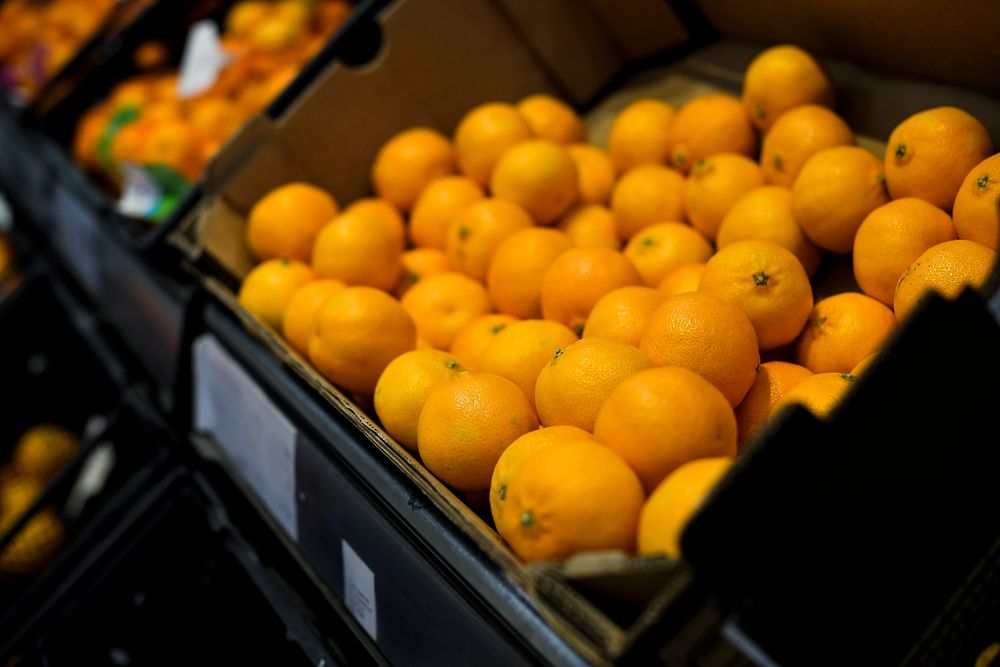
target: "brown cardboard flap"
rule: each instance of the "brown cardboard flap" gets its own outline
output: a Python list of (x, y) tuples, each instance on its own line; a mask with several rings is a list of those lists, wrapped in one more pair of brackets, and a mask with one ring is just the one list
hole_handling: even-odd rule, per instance
[(588, 4), (606, 30), (612, 34), (620, 52), (630, 61), (651, 56), (665, 49), (683, 44), (689, 40), (689, 36), (683, 24), (670, 7), (670, 3), (663, 0), (630, 0), (626, 2), (619, 0), (586, 0)]

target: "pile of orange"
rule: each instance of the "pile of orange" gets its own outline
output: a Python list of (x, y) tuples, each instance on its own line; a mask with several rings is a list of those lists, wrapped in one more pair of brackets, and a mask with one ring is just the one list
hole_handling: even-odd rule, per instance
[(147, 167), (167, 167), (188, 182), (197, 181), (207, 162), (224, 142), (239, 129), (248, 118), (262, 109), (284, 90), (305, 63), (348, 16), (352, 6), (344, 0), (240, 0), (227, 13), (221, 44), (230, 59), (211, 88), (185, 100), (179, 96), (177, 71), (164, 66), (165, 48), (161, 43), (146, 43), (135, 52), (136, 66), (145, 72), (120, 82), (105, 101), (86, 112), (79, 120), (73, 146), (73, 156), (82, 166), (120, 184), (123, 163)]
[[(1000, 225), (1000, 162), (981, 123), (958, 109), (938, 107), (905, 119), (891, 135), (884, 158), (856, 146), (853, 132), (833, 110), (831, 82), (811, 56), (792, 46), (761, 53), (747, 72), (743, 101), (721, 93), (699, 97), (678, 108), (660, 100), (639, 100), (620, 113), (611, 129), (608, 150), (585, 143), (585, 126), (574, 110), (548, 95), (534, 95), (515, 104), (488, 103), (468, 111), (450, 137), (430, 128), (410, 128), (387, 139), (371, 167), (374, 196), (341, 209), (331, 194), (309, 184), (289, 183), (265, 195), (249, 213), (246, 243), (261, 263), (244, 279), (240, 303), (278, 331), (328, 379), (372, 406), (384, 429), (443, 482), (460, 493), (488, 494), (496, 528), (517, 554), (527, 560), (562, 559), (580, 551), (606, 549), (677, 556), (682, 526), (744, 447), (782, 405), (797, 402), (825, 418), (906, 316), (933, 289), (952, 297), (966, 285), (980, 286), (994, 266)], [(818, 289), (826, 265), (852, 253), (858, 288), (831, 294)]]

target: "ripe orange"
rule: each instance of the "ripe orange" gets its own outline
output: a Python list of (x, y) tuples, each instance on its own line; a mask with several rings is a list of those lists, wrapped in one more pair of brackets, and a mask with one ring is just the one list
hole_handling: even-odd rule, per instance
[(891, 133), (886, 147), (885, 170), (888, 189), (893, 199), (905, 197), (919, 197), (945, 210), (950, 210), (963, 181), (970, 170), (991, 155), (993, 148), (988, 131), (976, 118), (961, 109), (946, 106), (934, 108), (917, 113), (902, 121)]
[(238, 292), (237, 299), (241, 306), (276, 331), (280, 331), (285, 309), (294, 292), (301, 286), (315, 279), (316, 275), (309, 266), (299, 261), (281, 258), (267, 260), (253, 268), (244, 279)]
[(621, 244), (618, 234), (614, 215), (606, 207), (599, 205), (579, 205), (568, 212), (559, 223), (558, 227), (568, 235), (575, 246), (580, 247), (602, 247), (618, 250)]
[(804, 327), (813, 307), (813, 296), (808, 276), (797, 258), (785, 248), (768, 241), (742, 241), (726, 246), (708, 261), (698, 291), (712, 294), (737, 306), (745, 313), (753, 324), (761, 350), (773, 349), (794, 341)]
[(683, 195), (684, 212), (692, 226), (707, 237), (714, 240), (722, 221), (732, 205), (748, 192), (765, 184), (765, 177), (758, 164), (746, 156), (733, 153), (721, 153), (697, 160), (686, 179)]
[(644, 498), (642, 487), (634, 472), (608, 448), (598, 443), (581, 440), (556, 444), (529, 455), (508, 483), (505, 504), (498, 530), (517, 555), (526, 561), (561, 560), (579, 552), (616, 549), (629, 553), (634, 552), (637, 524)]
[(374, 391), (374, 409), (385, 431), (410, 451), (417, 452), (417, 426), (420, 413), (427, 399), (434, 390), (467, 371), (452, 354), (438, 350), (413, 350), (402, 354), (390, 362), (381, 374)]
[(626, 246), (623, 253), (635, 266), (647, 286), (657, 286), (668, 273), (687, 264), (705, 262), (713, 253), (712, 245), (702, 234), (688, 225), (676, 222), (663, 222), (646, 227), (633, 237)]
[(861, 377), (861, 375), (868, 372), (869, 368), (878, 356), (879, 352), (875, 352), (864, 359), (851, 370), (849, 374), (856, 378)]
[(681, 366), (691, 369), (706, 379), (722, 392), (732, 406), (738, 405), (753, 383), (760, 360), (756, 336), (752, 323), (739, 308), (713, 295), (698, 291), (666, 298), (651, 314), (639, 346), (654, 366)]
[(853, 132), (843, 119), (825, 107), (811, 104), (798, 107), (783, 114), (764, 137), (760, 159), (761, 167), (768, 182), (791, 188), (801, 168), (810, 157), (821, 150), (841, 145), (853, 145), (855, 140)]
[(639, 165), (650, 164), (660, 165), (667, 161), (670, 149), (669, 131), (677, 109), (671, 104), (659, 100), (643, 99), (632, 103), (619, 113), (614, 120), (610, 130), (608, 145), (610, 157), (617, 172), (621, 173)]
[(500, 375), (512, 381), (520, 388), (533, 406), (534, 404), (534, 391), (539, 372), (551, 359), (557, 348), (566, 347), (577, 340), (577, 336), (570, 329), (559, 323), (546, 320), (524, 320), (508, 325), (498, 333), (482, 352), (479, 363), (480, 371)]
[(756, 134), (740, 101), (728, 94), (709, 94), (694, 98), (681, 107), (669, 129), (670, 164), (685, 174), (698, 160), (720, 153), (734, 153), (750, 156), (754, 155), (757, 144)]
[(460, 121), (454, 135), (455, 150), (459, 167), (462, 173), (482, 185), (488, 184), (495, 165), (505, 151), (509, 148), (532, 137), (532, 133), (527, 121), (513, 105), (502, 103), (487, 103), (471, 109)]
[[(0, 572), (10, 575), (23, 576), (38, 572), (56, 553), (65, 540), (65, 528), (57, 513), (52, 508), (43, 508), (31, 517), (0, 554)], [(5, 531), (17, 519), (8, 515), (2, 518)]]
[(424, 464), (431, 473), (447, 484), (459, 490), (469, 492), (488, 489), (498, 460), (506, 448), (521, 435), (539, 428), (533, 407), (518, 387), (508, 379), (489, 373), (471, 373), (462, 375), (437, 387), (427, 398), (419, 415), (417, 431), (418, 450)]
[(762, 186), (748, 192), (730, 208), (719, 228), (716, 240), (719, 249), (740, 241), (771, 241), (792, 252), (800, 262), (808, 275), (813, 275), (820, 265), (822, 252), (808, 239), (793, 213), (793, 193), (787, 188), (779, 186)]
[(285, 338), (293, 348), (303, 354), (307, 354), (309, 340), (319, 311), (328, 298), (346, 287), (341, 281), (328, 279), (320, 279), (306, 283), (295, 290), (291, 295), (283, 314), (282, 325), (282, 331)]
[(785, 406), (793, 403), (802, 405), (820, 419), (827, 419), (853, 384), (855, 377), (851, 374), (831, 372), (813, 375), (803, 380), (787, 391), (774, 407), (772, 414), (776, 414)]
[(819, 247), (835, 253), (849, 253), (852, 249), (855, 235), (862, 222), (871, 212), (889, 201), (882, 162), (866, 150), (855, 146), (839, 146), (819, 151), (806, 161), (795, 180), (792, 192), (792, 206), (795, 218), (808, 238)]
[(902, 320), (933, 291), (949, 299), (957, 298), (966, 287), (978, 288), (983, 286), (996, 267), (998, 254), (989, 248), (967, 240), (954, 240), (938, 244), (925, 251), (901, 276), (895, 291), (893, 306), (897, 320)]
[(192, 126), (206, 137), (220, 141), (224, 141), (237, 131), (247, 118), (247, 114), (234, 102), (224, 97), (217, 95), (210, 95), (199, 99), (189, 107), (188, 119)]
[(706, 263), (694, 263), (685, 265), (674, 270), (665, 276), (656, 289), (666, 297), (684, 293), (698, 291)]
[(959, 238), (975, 241), (995, 251), (1000, 249), (1000, 153), (984, 160), (971, 169), (963, 181), (956, 196), (953, 208), (953, 220)]
[(593, 307), (602, 296), (619, 287), (641, 284), (642, 278), (636, 268), (624, 255), (611, 249), (610, 248), (571, 248), (560, 255), (549, 267), (542, 280), (541, 299), (542, 312), (545, 319), (562, 323), (580, 334)]
[(371, 396), (383, 370), (396, 357), (416, 347), (416, 326), (401, 304), (383, 291), (368, 287), (348, 287), (328, 298), (319, 311), (308, 346), (309, 358), (323, 376), (347, 391)]
[(144, 164), (161, 164), (172, 168), (190, 182), (196, 182), (201, 174), (203, 166), (202, 157), (202, 149), (203, 139), (198, 131), (186, 120), (176, 118), (157, 121), (150, 124), (145, 137), (141, 144), (139, 161)]
[(516, 204), (505, 200), (492, 198), (473, 203), (452, 218), (446, 238), (445, 249), (451, 266), (477, 280), (485, 281), (490, 263), (497, 248), (510, 235), (519, 230), (532, 227), (533, 223), (531, 218), (525, 210)]
[(557, 257), (572, 246), (572, 242), (564, 232), (554, 229), (532, 227), (517, 231), (506, 237), (496, 249), (489, 267), (486, 281), (490, 297), (499, 312), (510, 314), (522, 318), (540, 318), (542, 314), (541, 305), (541, 283), (545, 272)]
[(564, 424), (576, 426), (587, 431), (593, 431), (598, 411), (611, 392), (628, 376), (651, 367), (648, 359), (633, 345), (602, 338), (584, 338), (564, 348), (557, 348), (550, 361), (539, 372), (535, 389), (535, 403), (540, 422), (545, 426)]
[(758, 429), (769, 419), (777, 403), (785, 393), (797, 384), (812, 375), (812, 371), (801, 365), (782, 361), (770, 361), (761, 364), (756, 379), (744, 399), (736, 408), (735, 412), (737, 420), (740, 447), (749, 442)]
[(648, 555), (660, 553), (674, 559), (680, 558), (680, 539), (687, 522), (695, 513), (718, 482), (734, 463), (731, 457), (712, 457), (692, 461), (681, 466), (668, 476), (651, 494), (644, 505), (640, 518), (638, 532), (638, 553)]
[(756, 126), (765, 131), (769, 130), (778, 118), (791, 109), (808, 104), (814, 104), (833, 107), (834, 90), (831, 82), (821, 66), (804, 50), (792, 45), (780, 45), (765, 50), (752, 61), (744, 76), (742, 99), (747, 113)]
[(683, 221), (683, 201), (684, 179), (679, 173), (666, 167), (655, 165), (643, 165), (630, 170), (622, 176), (613, 189), (611, 199), (611, 208), (615, 218), (618, 234), (623, 240), (627, 240), (646, 227), (660, 222)]
[(586, 132), (582, 118), (569, 106), (551, 95), (543, 94), (535, 94), (524, 98), (517, 104), (516, 109), (526, 120), (532, 132), (536, 137), (567, 145), (584, 141)]
[(485, 288), (482, 284), (459, 272), (447, 272), (427, 277), (412, 287), (402, 298), (401, 303), (417, 326), (417, 333), (435, 348), (441, 350), (448, 350), (459, 330), (472, 320), (492, 311), (492, 304)]
[(455, 172), (455, 159), (450, 142), (437, 131), (427, 128), (417, 127), (396, 134), (379, 149), (371, 171), (372, 184), (378, 196), (404, 211), (409, 211), (425, 187), (436, 178)]
[(443, 250), (433, 248), (419, 247), (405, 251), (401, 257), (403, 268), (403, 274), (393, 293), (397, 298), (401, 298), (410, 288), (424, 278), (434, 275), (450, 271), (451, 267), (447, 256)]
[(519, 143), (504, 152), (494, 167), (490, 180), (490, 189), (496, 198), (513, 202), (524, 208), (538, 224), (552, 224), (577, 201), (579, 194), (576, 167), (566, 148), (552, 141), (541, 139), (534, 139)]
[(405, 225), (402, 214), (394, 205), (383, 199), (375, 197), (368, 197), (356, 200), (346, 207), (345, 212), (362, 214), (380, 219), (391, 233), (401, 244), (405, 244)]
[(460, 360), (467, 369), (474, 371), (480, 370), (482, 355), (486, 348), (497, 334), (509, 325), (519, 321), (516, 317), (503, 314), (488, 314), (473, 319), (460, 329), (452, 341), (450, 352)]
[(733, 409), (723, 394), (712, 384), (690, 369), (677, 366), (641, 370), (623, 380), (610, 394), (598, 413), (594, 431), (595, 437), (623, 458), (638, 475), (647, 492), (651, 491), (668, 475), (681, 465), (695, 459), (711, 456), (734, 456), (737, 449), (737, 425)]
[(319, 276), (339, 280), (348, 285), (366, 285), (386, 291), (392, 290), (398, 283), (403, 271), (402, 260), (403, 244), (396, 231), (386, 225), (383, 220), (363, 213), (345, 211), (321, 229), (314, 243), (312, 261), (313, 267)]
[(600, 298), (594, 306), (586, 322), (583, 333), (583, 338), (604, 338), (638, 346), (650, 314), (667, 296), (661, 292), (645, 286), (628, 286), (613, 290)]
[(614, 167), (608, 154), (595, 146), (584, 144), (572, 144), (566, 148), (576, 167), (578, 178), (579, 201), (584, 204), (607, 204), (615, 179)]
[(11, 461), (19, 473), (43, 484), (55, 477), (74, 457), (79, 452), (80, 442), (77, 436), (64, 428), (51, 424), (40, 424), (29, 429), (21, 435), (15, 446)]
[(502, 453), (494, 469), (489, 490), (489, 501), (495, 527), (500, 525), (506, 498), (507, 489), (510, 479), (516, 475), (524, 461), (538, 451), (556, 444), (567, 442), (594, 441), (593, 435), (575, 426), (559, 425), (534, 430), (520, 436)]
[(865, 218), (855, 234), (853, 250), (854, 275), (860, 288), (867, 294), (888, 305), (892, 304), (896, 286), (900, 277), (913, 262), (925, 251), (933, 246), (956, 238), (955, 229), (947, 213), (923, 200), (915, 198), (905, 198), (892, 201), (874, 210)]
[(485, 198), (482, 187), (475, 181), (465, 176), (444, 176), (433, 181), (423, 190), (415, 203), (409, 219), (409, 237), (413, 244), (419, 247), (444, 249), (450, 222), (457, 214), (470, 205)]
[(856, 293), (846, 292), (822, 299), (815, 304), (808, 323), (796, 344), (796, 361), (815, 373), (833, 372), (848, 373), (864, 359), (878, 350), (895, 328), (896, 322), (894, 314), (888, 307), (871, 297)]

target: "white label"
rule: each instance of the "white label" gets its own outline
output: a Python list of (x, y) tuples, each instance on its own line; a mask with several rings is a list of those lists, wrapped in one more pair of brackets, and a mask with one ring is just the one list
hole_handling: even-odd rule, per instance
[(344, 599), (345, 605), (362, 627), (373, 640), (377, 640), (377, 620), (374, 575), (372, 571), (353, 549), (346, 540), (342, 540), (342, 551), (344, 574)]
[(292, 424), (214, 337), (204, 334), (194, 341), (193, 357), (194, 391), (194, 429), (212, 435), (234, 468), (254, 491), (275, 519), (293, 540), (298, 541), (295, 487), (295, 453), (296, 431)]
[(122, 194), (117, 204), (119, 212), (126, 216), (144, 218), (151, 214), (162, 198), (162, 193), (160, 187), (148, 172), (140, 166), (123, 162), (120, 166), (123, 172), (123, 179)]
[(195, 23), (189, 31), (180, 66), (178, 82), (178, 94), (181, 99), (192, 97), (212, 87), (218, 78), (220, 71), (230, 62), (230, 57), (221, 46), (218, 27), (213, 21), (207, 19)]

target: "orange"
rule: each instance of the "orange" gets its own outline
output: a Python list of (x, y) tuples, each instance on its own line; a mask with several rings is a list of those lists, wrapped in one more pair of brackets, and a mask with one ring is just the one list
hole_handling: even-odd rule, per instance
[(677, 109), (671, 104), (659, 100), (641, 99), (630, 104), (616, 116), (610, 130), (608, 145), (609, 154), (616, 171), (620, 173), (643, 164), (664, 164), (670, 155), (669, 131)]
[(582, 118), (570, 107), (563, 102), (547, 94), (535, 94), (524, 98), (517, 104), (516, 109), (526, 120), (532, 132), (536, 137), (549, 140), (566, 145), (585, 141), (585, 128)]
[(427, 399), (433, 391), (465, 371), (460, 362), (451, 354), (438, 350), (413, 350), (402, 354), (391, 361), (382, 372), (374, 391), (374, 409), (385, 431), (410, 451), (417, 452), (417, 428), (419, 415)]
[(507, 486), (511, 478), (515, 476), (525, 460), (538, 451), (556, 444), (567, 442), (571, 443), (580, 441), (593, 442), (594, 438), (590, 433), (574, 426), (560, 425), (552, 427), (540, 428), (522, 435), (512, 442), (499, 458), (492, 475), (489, 493), (490, 506), (495, 525), (499, 526), (505, 505)]
[(526, 458), (508, 483), (505, 504), (497, 529), (517, 555), (527, 561), (547, 561), (562, 560), (580, 552), (615, 549), (629, 553), (634, 551), (638, 518), (644, 498), (642, 487), (634, 472), (613, 452), (599, 443), (580, 440), (560, 443), (536, 451)]
[(780, 186), (763, 186), (749, 191), (730, 208), (719, 228), (716, 242), (719, 249), (740, 241), (770, 241), (783, 247), (794, 254), (808, 274), (812, 275), (819, 267), (822, 255), (821, 251), (808, 239), (793, 213), (792, 191)]
[(485, 198), (482, 187), (475, 181), (465, 176), (445, 176), (432, 181), (421, 193), (414, 206), (409, 219), (409, 237), (413, 244), (419, 247), (444, 249), (449, 225), (451, 221), (457, 214), (470, 205)]
[(623, 240), (627, 240), (646, 227), (660, 222), (683, 221), (683, 201), (684, 179), (679, 173), (669, 168), (656, 165), (644, 165), (632, 169), (623, 175), (613, 189), (611, 199), (611, 208), (615, 218), (618, 234)]
[(545, 271), (560, 254), (572, 247), (572, 242), (564, 232), (554, 229), (532, 227), (514, 232), (498, 246), (490, 264), (486, 281), (490, 297), (499, 312), (510, 314), (522, 318), (540, 318), (542, 314), (541, 305), (541, 284)]
[(757, 127), (765, 131), (769, 130), (784, 113), (799, 106), (811, 104), (833, 107), (834, 91), (832, 83), (820, 65), (804, 50), (792, 45), (780, 45), (765, 50), (752, 61), (744, 75), (742, 98), (746, 112)]
[(638, 475), (647, 492), (651, 491), (668, 475), (681, 465), (695, 459), (713, 456), (735, 456), (737, 449), (737, 425), (733, 409), (723, 394), (713, 385), (694, 371), (680, 366), (669, 366), (640, 371), (623, 380), (610, 394), (599, 410), (594, 431), (595, 437), (624, 459)]
[(516, 204), (505, 200), (490, 198), (471, 204), (451, 219), (446, 238), (445, 249), (451, 266), (477, 280), (485, 281), (490, 263), (497, 248), (510, 235), (519, 230), (534, 226), (532, 220), (525, 210)]
[(446, 272), (427, 277), (412, 287), (402, 298), (401, 303), (416, 324), (418, 334), (439, 350), (448, 350), (458, 331), (466, 324), (476, 318), (492, 311), (492, 305), (485, 287), (480, 283), (459, 272)]
[(455, 130), (454, 139), (457, 162), (462, 173), (482, 185), (488, 184), (495, 165), (505, 151), (509, 148), (530, 138), (532, 134), (529, 124), (513, 105), (502, 103), (488, 103), (473, 108), (461, 119)]
[(785, 406), (793, 403), (802, 405), (820, 419), (826, 419), (837, 406), (846, 392), (851, 388), (856, 378), (852, 375), (844, 373), (829, 372), (816, 374), (804, 379), (786, 392), (774, 407), (772, 414), (776, 414)]
[(344, 211), (321, 229), (314, 242), (312, 262), (318, 276), (339, 280), (348, 285), (365, 285), (388, 291), (397, 285), (403, 272), (402, 261), (403, 246), (395, 230), (387, 226), (381, 219), (362, 213)]
[(593, 431), (598, 411), (611, 392), (628, 376), (651, 367), (648, 360), (634, 345), (597, 337), (581, 339), (565, 347), (557, 348), (550, 361), (540, 370), (535, 387), (535, 404), (540, 422), (545, 426), (564, 424), (576, 426), (587, 431)]
[(650, 313), (667, 297), (662, 293), (647, 286), (628, 286), (613, 290), (601, 297), (593, 307), (584, 327), (583, 338), (604, 338), (638, 346)]
[(400, 303), (384, 292), (370, 287), (347, 287), (328, 298), (319, 311), (308, 346), (309, 358), (323, 376), (347, 391), (367, 395), (373, 393), (379, 377), (387, 365), (400, 354), (414, 349), (416, 344), (416, 327), (409, 315)]
[(488, 489), (497, 462), (506, 448), (520, 436), (538, 428), (538, 422), (532, 406), (516, 384), (505, 378), (491, 373), (462, 374), (439, 386), (427, 397), (418, 419), (417, 436), (419, 455), (428, 470), (445, 483), (461, 491), (471, 492)]
[(494, 167), (490, 180), (490, 189), (496, 198), (511, 201), (523, 207), (538, 224), (551, 224), (575, 203), (579, 195), (576, 167), (566, 148), (552, 141), (541, 139), (535, 139), (519, 143), (504, 152)]
[(843, 119), (825, 107), (811, 104), (798, 107), (783, 114), (764, 137), (760, 158), (761, 167), (768, 182), (773, 184), (792, 187), (801, 168), (809, 158), (821, 150), (841, 145), (853, 145), (855, 140), (853, 132)]
[(15, 250), (8, 236), (0, 231), (0, 278), (2, 278), (14, 264), (15, 260)]
[(732, 466), (734, 459), (727, 457), (710, 457), (689, 462), (682, 465), (664, 479), (652, 492), (644, 505), (640, 515), (638, 531), (638, 549), (640, 554), (649, 555), (661, 553), (673, 559), (680, 558), (680, 539), (687, 522), (694, 514), (718, 482)]
[(225, 32), (234, 36), (246, 36), (250, 34), (254, 27), (260, 23), (271, 11), (271, 3), (254, 0), (243, 0), (234, 4), (226, 16), (225, 25)]
[(447, 256), (442, 250), (431, 248), (415, 248), (406, 251), (402, 254), (403, 274), (393, 293), (397, 298), (401, 297), (414, 285), (424, 278), (429, 276), (447, 272), (451, 270)]
[(188, 119), (192, 125), (205, 136), (222, 142), (237, 131), (246, 119), (246, 114), (235, 103), (224, 97), (216, 95), (211, 95), (204, 98), (200, 98), (189, 107)]
[(991, 155), (993, 148), (989, 133), (979, 120), (961, 109), (945, 106), (919, 112), (902, 121), (890, 134), (885, 153), (885, 170), (888, 189), (893, 199), (905, 197), (917, 197), (949, 211), (964, 180), (971, 169)]
[(274, 189), (256, 202), (249, 214), (246, 229), (246, 240), (251, 253), (259, 260), (286, 257), (304, 262), (310, 259), (314, 240), (321, 227), (337, 216), (338, 208), (334, 199), (322, 189), (303, 183), (290, 183)]
[(668, 297), (650, 315), (639, 346), (654, 366), (681, 366), (691, 369), (709, 381), (723, 393), (732, 406), (738, 405), (753, 383), (760, 360), (756, 336), (752, 323), (738, 307), (713, 295), (698, 291)]
[(670, 127), (668, 138), (670, 149), (670, 163), (683, 173), (687, 173), (698, 160), (720, 153), (735, 153), (753, 157), (757, 144), (756, 134), (740, 101), (728, 94), (710, 94), (695, 97), (680, 108)]
[(757, 163), (745, 156), (733, 153), (720, 153), (696, 161), (686, 180), (683, 193), (684, 214), (693, 227), (710, 239), (715, 239), (718, 229), (731, 206), (750, 190), (765, 185), (764, 175)]
[(614, 215), (606, 207), (599, 205), (579, 205), (568, 212), (559, 223), (558, 227), (568, 235), (575, 246), (580, 247), (603, 247), (618, 250), (621, 244), (618, 234)]
[(956, 196), (953, 208), (953, 220), (959, 238), (975, 241), (995, 251), (1000, 249), (1000, 153), (984, 160), (971, 169), (963, 181)]
[(173, 169), (190, 182), (197, 181), (202, 171), (201, 150), (202, 139), (198, 131), (185, 120), (177, 119), (164, 119), (151, 124), (140, 149), (140, 161), (144, 164), (161, 164)]
[(99, 167), (97, 152), (98, 145), (108, 121), (108, 116), (102, 109), (98, 108), (86, 113), (78, 124), (72, 150), (73, 157), (85, 167), (95, 169)]
[(768, 241), (741, 241), (729, 245), (722, 249), (708, 261), (699, 285), (699, 291), (715, 295), (739, 307), (753, 323), (760, 349), (765, 350), (776, 348), (795, 340), (804, 327), (813, 307), (813, 296), (808, 276), (797, 258), (785, 248)]
[(379, 149), (372, 167), (371, 178), (374, 189), (378, 196), (404, 211), (409, 211), (424, 188), (436, 178), (453, 173), (455, 169), (455, 159), (450, 142), (439, 133), (429, 128), (418, 127), (403, 131), (393, 136)]
[(856, 378), (860, 377), (862, 374), (867, 373), (872, 364), (878, 356), (878, 352), (875, 352), (864, 359), (851, 370), (849, 374)]
[(405, 244), (405, 225), (403, 217), (397, 208), (387, 201), (374, 197), (369, 197), (356, 200), (344, 209), (345, 213), (355, 213), (377, 218), (381, 220), (393, 237), (398, 240), (400, 244)]
[(852, 250), (855, 234), (866, 216), (889, 201), (882, 162), (869, 152), (856, 146), (838, 146), (819, 151), (806, 161), (795, 180), (792, 192), (792, 206), (795, 218), (808, 238), (819, 247), (835, 253), (848, 253)]
[(686, 224), (675, 222), (663, 222), (646, 227), (632, 237), (622, 253), (635, 265), (647, 286), (657, 286), (668, 273), (687, 264), (705, 262), (713, 253), (712, 245), (701, 233)]
[(21, 435), (15, 446), (12, 461), (19, 473), (36, 480), (43, 484), (56, 476), (74, 457), (80, 449), (79, 438), (68, 430), (52, 424), (43, 424), (31, 428)]
[(862, 294), (847, 292), (822, 299), (815, 304), (807, 325), (796, 344), (796, 361), (815, 373), (835, 372), (848, 373), (864, 359), (878, 350), (895, 328), (896, 320), (892, 310), (878, 301)]
[(578, 177), (579, 200), (583, 204), (598, 204), (603, 205), (607, 203), (615, 180), (615, 170), (610, 158), (606, 152), (594, 146), (586, 144), (573, 144), (568, 146), (567, 150), (575, 165)]
[(998, 253), (988, 248), (969, 240), (954, 240), (938, 244), (925, 251), (901, 276), (895, 291), (893, 306), (897, 319), (901, 321), (933, 291), (949, 299), (957, 298), (966, 287), (981, 288), (996, 268)]
[[(0, 554), (0, 571), (7, 574), (25, 576), (36, 572), (41, 568), (55, 555), (65, 539), (65, 530), (61, 520), (54, 510), (45, 507), (33, 515)], [(5, 518), (11, 524), (13, 519)]]
[(454, 337), (449, 351), (460, 360), (467, 369), (475, 371), (480, 370), (482, 354), (496, 335), (508, 326), (518, 321), (518, 318), (503, 314), (488, 314), (473, 319), (461, 328)]
[(699, 289), (701, 278), (705, 269), (706, 263), (694, 263), (682, 266), (668, 273), (658, 285), (657, 290), (666, 297), (688, 292), (693, 292)]
[(282, 331), (285, 338), (296, 350), (303, 354), (307, 354), (309, 341), (319, 310), (329, 297), (345, 288), (345, 284), (337, 280), (321, 279), (306, 283), (293, 292), (284, 311), (282, 322)]
[(479, 363), (480, 371), (501, 375), (512, 381), (520, 388), (533, 406), (534, 394), (537, 377), (542, 368), (550, 361), (556, 349), (570, 345), (577, 340), (577, 336), (570, 329), (559, 323), (546, 320), (524, 320), (508, 325), (495, 336), (482, 352)]
[(273, 329), (280, 332), (284, 312), (289, 301), (296, 290), (301, 286), (315, 279), (316, 275), (309, 266), (299, 261), (282, 258), (268, 260), (254, 267), (243, 280), (237, 296), (238, 301), (247, 311), (256, 316)]
[(874, 210), (865, 218), (855, 234), (853, 249), (853, 265), (855, 280), (864, 292), (887, 305), (892, 305), (898, 279), (922, 253), (933, 246), (956, 238), (955, 228), (947, 213), (923, 200), (915, 198), (905, 198), (892, 201)]
[(593, 307), (602, 296), (619, 287), (641, 284), (642, 278), (636, 268), (624, 255), (611, 249), (610, 248), (573, 248), (562, 253), (549, 267), (542, 280), (541, 301), (543, 316), (547, 319), (562, 323), (580, 334)]
[(777, 403), (785, 393), (797, 384), (812, 375), (812, 371), (801, 365), (782, 361), (770, 361), (761, 364), (756, 378), (749, 391), (735, 411), (738, 427), (739, 443), (741, 447), (749, 442), (758, 429), (769, 419)]

